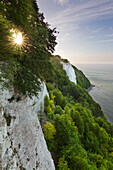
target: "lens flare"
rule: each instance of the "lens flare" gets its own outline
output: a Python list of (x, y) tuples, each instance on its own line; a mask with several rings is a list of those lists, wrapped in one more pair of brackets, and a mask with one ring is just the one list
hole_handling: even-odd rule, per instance
[(9, 31), (12, 33), (13, 43), (17, 45), (22, 45), (23, 41), (23, 37), (21, 32), (20, 31), (16, 31), (12, 29)]
[(25, 52), (29, 50), (30, 50), (30, 46), (29, 39), (27, 35), (28, 34), (26, 34), (22, 31), (18, 29), (11, 29), (10, 32), (10, 34), (8, 38), (9, 38), (9, 47), (7, 47), (11, 49), (15, 52), (27, 53)]
[(18, 34), (15, 33), (13, 34), (14, 40), (15, 43), (19, 45), (21, 45), (23, 41), (22, 33), (20, 32), (16, 33)]

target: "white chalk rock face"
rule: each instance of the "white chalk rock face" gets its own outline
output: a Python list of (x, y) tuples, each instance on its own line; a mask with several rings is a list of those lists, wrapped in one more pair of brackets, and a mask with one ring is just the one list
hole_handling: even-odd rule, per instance
[(63, 65), (63, 70), (65, 70), (67, 75), (68, 76), (70, 81), (75, 82), (73, 83), (77, 84), (75, 72), (71, 64), (69, 63), (71, 62), (65, 63), (63, 61), (59, 62)]
[[(39, 114), (41, 103), (42, 105), (42, 111), (44, 111), (44, 99), (46, 95), (49, 97), (49, 94), (47, 90), (46, 86), (44, 82), (42, 82), (40, 86), (41, 87), (41, 91), (38, 92), (38, 98), (34, 96), (33, 96), (31, 100), (28, 96), (26, 99), (26, 101), (27, 105), (32, 106), (32, 108), (37, 112), (35, 113)], [(1, 84), (0, 87), (0, 102), (3, 108), (4, 107), (8, 104), (9, 104), (8, 98), (9, 100), (13, 95), (13, 91), (6, 90), (8, 89), (3, 90)]]
[(38, 114), (39, 114), (41, 103), (42, 105), (42, 111), (44, 111), (44, 99), (46, 95), (49, 97), (49, 94), (47, 90), (46, 86), (44, 82), (42, 82), (40, 88), (41, 86), (41, 91), (38, 92), (38, 98), (34, 96), (32, 99), (29, 99), (28, 97), (28, 101), (29, 105), (31, 105), (36, 112)]
[[(55, 170), (54, 163), (50, 153), (47, 148), (46, 142), (37, 116), (37, 113), (40, 108), (40, 102), (43, 102), (44, 96), (49, 94), (48, 93), (46, 87), (44, 83), (42, 83), (41, 89), (43, 89), (39, 93), (39, 100), (34, 97), (32, 100), (28, 98), (26, 98), (17, 102), (13, 100), (10, 104), (7, 99), (8, 99), (12, 97), (12, 92), (4, 91), (0, 90), (0, 101), (2, 106), (3, 104), (3, 111), (0, 111), (0, 156), (1, 154), (0, 161), (0, 167), (5, 168), (9, 170), (11, 169), (16, 170), (24, 169), (29, 170), (37, 169), (38, 170)], [(34, 102), (34, 98), (35, 100), (36, 104), (33, 106), (30, 105)], [(7, 115), (6, 119), (4, 118), (3, 114)]]
[(7, 169), (12, 169), (14, 170), (16, 168), (16, 164), (18, 157), (17, 159), (17, 155), (14, 154), (13, 156), (14, 151), (13, 153), (13, 151), (12, 144), (7, 132), (7, 126), (6, 121), (3, 115), (4, 113), (0, 105), (0, 169), (6, 168)]
[(2, 89), (1, 83), (0, 86), (0, 102), (3, 108), (5, 106), (9, 103), (8, 99), (10, 99), (13, 95), (13, 91), (10, 91), (6, 89)]

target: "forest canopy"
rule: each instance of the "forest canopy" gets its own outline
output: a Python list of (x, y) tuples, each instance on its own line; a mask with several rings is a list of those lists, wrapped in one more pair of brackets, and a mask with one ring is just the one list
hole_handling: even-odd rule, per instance
[[(54, 66), (52, 79), (48, 78), (46, 80), (47, 89), (49, 90), (50, 100), (47, 95), (45, 98), (45, 112), (47, 115), (49, 123), (51, 123), (48, 129), (44, 130), (45, 138), (47, 142), (48, 147), (52, 155), (57, 169), (64, 170), (109, 170), (113, 169), (113, 126), (108, 122), (103, 113), (100, 106), (96, 103), (88, 93), (86, 88), (89, 88), (90, 84), (89, 80), (85, 76), (82, 72), (75, 67), (74, 68), (76, 75), (77, 81), (77, 85), (72, 82), (70, 82), (68, 77), (63, 69), (61, 62), (62, 59), (58, 56), (55, 56), (51, 59)], [(50, 137), (50, 132), (55, 132), (51, 139), (46, 137), (48, 134)], [(46, 123), (43, 128), (48, 127)]]

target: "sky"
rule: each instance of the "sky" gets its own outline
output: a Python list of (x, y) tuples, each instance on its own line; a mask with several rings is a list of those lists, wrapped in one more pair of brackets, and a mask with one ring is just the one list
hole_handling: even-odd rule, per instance
[(59, 32), (57, 36), (57, 43), (58, 43), (55, 49), (55, 54), (59, 55), (63, 58), (69, 59), (68, 60), (72, 63), (113, 63), (113, 0), (37, 0), (38, 5), (40, 10), (40, 12), (44, 13), (45, 19), (51, 26), (49, 27), (53, 28), (56, 27)]

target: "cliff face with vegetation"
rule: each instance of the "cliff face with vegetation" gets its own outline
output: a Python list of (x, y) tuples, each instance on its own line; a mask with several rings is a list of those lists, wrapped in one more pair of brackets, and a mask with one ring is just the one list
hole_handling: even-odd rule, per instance
[[(53, 56), (52, 53), (56, 44), (56, 38), (55, 34), (57, 33), (55, 29), (50, 29), (49, 24), (44, 22), (44, 16), (40, 13), (35, 0), (21, 0), (17, 1), (11, 0), (4, 1), (0, 1), (0, 84), (0, 126), (0, 155), (1, 153), (0, 167), (7, 169), (27, 169), (32, 170), (39, 169), (47, 169), (52, 170), (56, 169), (75, 170), (97, 170), (95, 169), (104, 170), (102, 169), (109, 170), (113, 169), (113, 126), (109, 123), (107, 121), (100, 107), (91, 97), (86, 90), (90, 86), (90, 82), (80, 70), (73, 66), (66, 60), (62, 59), (58, 56)], [(15, 37), (21, 36), (22, 39), (19, 42), (15, 41)]]
[[(0, 108), (0, 139), (1, 161), (1, 167), (7, 169), (14, 169), (12, 170), (19, 169), (27, 169), (31, 170), (34, 169), (32, 168), (41, 170), (46, 169), (54, 170), (55, 169), (53, 161), (51, 157), (51, 155), (47, 148), (47, 147), (41, 127), (38, 118), (37, 113), (39, 114), (40, 107), (40, 103), (44, 101), (44, 96), (48, 94), (46, 88), (46, 87), (43, 82), (42, 90), (39, 95), (39, 98), (34, 98), (35, 100), (28, 98), (24, 98), (18, 102), (14, 100), (11, 103), (7, 100), (12, 97), (12, 93), (11, 93), (7, 91), (1, 92), (0, 98), (0, 102), (2, 106)], [(32, 105), (31, 104), (35, 103), (36, 104)]]
[[(49, 120), (46, 123), (43, 128), (48, 147), (52, 154), (55, 164), (56, 168), (61, 169), (77, 169), (82, 170), (93, 169), (91, 170), (99, 169), (103, 170), (104, 169), (109, 170), (113, 168), (113, 127), (106, 119), (100, 107), (91, 97), (88, 93), (86, 89), (90, 86), (90, 82), (85, 76), (82, 71), (79, 70), (73, 66), (76, 74), (77, 84), (71, 82), (63, 69), (63, 65), (61, 63), (62, 59), (58, 56), (52, 57), (52, 62), (54, 67), (53, 71), (53, 75), (51, 79), (48, 78), (46, 82), (47, 88), (49, 92), (50, 98), (51, 99), (45, 98), (45, 111)], [(68, 63), (68, 61), (65, 62)]]
[[(7, 90), (0, 90), (0, 101), (2, 105), (0, 114), (1, 118), (0, 126), (0, 151), (2, 156), (1, 163), (2, 168), (15, 169), (45, 169), (50, 169), (52, 170), (56, 168), (61, 169), (93, 169), (102, 169), (104, 168), (109, 170), (113, 167), (112, 163), (113, 133), (113, 126), (109, 123), (107, 121), (103, 114), (99, 105), (93, 101), (93, 100), (89, 95), (86, 90), (88, 88), (87, 84), (90, 81), (84, 76), (82, 72), (78, 70), (78, 75), (76, 73), (76, 69), (74, 73), (74, 77), (78, 78), (79, 82), (81, 81), (78, 76), (80, 72), (84, 86), (84, 88), (74, 82), (69, 80), (72, 76), (67, 75), (66, 70), (63, 70), (63, 66), (60, 58), (54, 55), (51, 60), (53, 66), (52, 73), (53, 77), (46, 79), (46, 87), (44, 82), (42, 83), (41, 88), (42, 89), (39, 93), (39, 98), (34, 96), (32, 99), (23, 97), (22, 99), (18, 101), (15, 99), (12, 101), (8, 100), (13, 96), (13, 91), (11, 92)], [(39, 124), (38, 116), (41, 119)], [(40, 125), (41, 124), (43, 128), (43, 133)], [(53, 163), (52, 157), (55, 161)]]
[(81, 86), (83, 88), (88, 89), (91, 85), (90, 81), (88, 79), (83, 73), (80, 69), (79, 71), (74, 65), (73, 68), (75, 72), (77, 79), (76, 77), (77, 81), (77, 84)]
[[(19, 101), (16, 101), (18, 100), (11, 97), (15, 95), (13, 90), (3, 89), (2, 85), (0, 85), (0, 101), (1, 105), (0, 110), (0, 126), (0, 132), (1, 130), (0, 137), (0, 142), (1, 162), (1, 166), (2, 168), (11, 169), (36, 169), (47, 169), (51, 170), (55, 169), (53, 161), (47, 147), (41, 127), (38, 119), (38, 115), (40, 118), (41, 111), (44, 115), (44, 98), (49, 97), (49, 95), (44, 82), (42, 82), (40, 86), (41, 90), (41, 91), (38, 92), (38, 99), (35, 95), (31, 100), (28, 96), (27, 98), (23, 96)], [(74, 70), (72, 66), (69, 62), (65, 64), (67, 65), (64, 69), (65, 62), (61, 62), (58, 58), (53, 56), (52, 61), (53, 62), (55, 67), (58, 66), (62, 72), (62, 74), (67, 80), (69, 84), (70, 80), (72, 81), (70, 82), (76, 82), (76, 76)], [(62, 101), (58, 101), (60, 105), (62, 105)], [(49, 120), (51, 118), (48, 118), (48, 122)], [(63, 69), (65, 70), (64, 72)], [(71, 70), (72, 72), (69, 71)], [(65, 104), (65, 99), (64, 102)]]
[(50, 59), (54, 50), (56, 43), (55, 29), (50, 29), (49, 24), (44, 22), (44, 17), (42, 13), (40, 13), (37, 4), (35, 0), (18, 0), (20, 1), (6, 0), (8, 1), (2, 0), (4, 1), (0, 1), (0, 102), (2, 110), (0, 113), (1, 118), (0, 137), (0, 148), (1, 158), (0, 162), (3, 169), (55, 169), (51, 155), (47, 148), (46, 144), (38, 118), (36, 114), (43, 112), (44, 108), (44, 99), (45, 95), (49, 95), (46, 88), (45, 83), (42, 81), (50, 74), (52, 65)]

